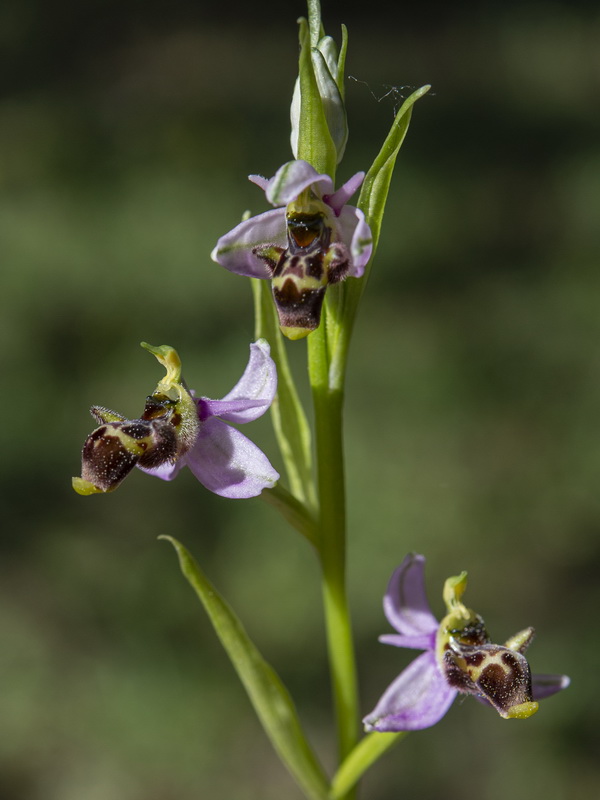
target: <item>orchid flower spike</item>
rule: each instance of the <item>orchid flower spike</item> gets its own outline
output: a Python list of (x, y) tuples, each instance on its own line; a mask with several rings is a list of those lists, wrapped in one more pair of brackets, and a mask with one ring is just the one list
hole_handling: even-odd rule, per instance
[(523, 654), (533, 639), (534, 631), (529, 627), (512, 637), (503, 645), (492, 644), (482, 618), (462, 604), (461, 599), (466, 587), (466, 573), (447, 580), (443, 591), (448, 613), (440, 623), (434, 618), (426, 599), (424, 579), (424, 556), (408, 555), (392, 575), (384, 600), (384, 611), (388, 620), (398, 633), (381, 636), (379, 641), (396, 646), (425, 650), (389, 686), (374, 709), (364, 720), (366, 730), (383, 732), (416, 730), (432, 726), (445, 715), (458, 693), (471, 694), (485, 704), (492, 706), (504, 718), (526, 719), (538, 710), (538, 701), (555, 693), (569, 685), (569, 677), (561, 675), (531, 675), (529, 665)]
[(175, 350), (167, 346), (156, 347), (143, 343), (143, 347), (153, 353), (168, 373), (158, 384), (153, 394), (147, 397), (143, 415), (138, 419), (132, 420), (98, 405), (91, 408), (92, 415), (100, 425), (87, 438), (83, 447), (81, 477), (73, 478), (73, 488), (81, 495), (110, 492), (117, 488), (135, 466), (166, 481), (173, 479), (183, 466), (188, 466), (197, 479), (210, 491), (229, 498), (246, 498), (258, 495), (264, 489), (273, 487), (280, 477), (261, 450), (236, 429), (225, 423), (245, 423), (256, 419), (266, 412), (274, 398), (277, 386), (276, 370), (267, 340), (261, 339), (250, 345), (250, 359), (242, 377), (230, 392), (221, 400), (195, 397), (195, 393), (187, 388), (181, 377), (181, 362)]
[(357, 173), (335, 192), (331, 177), (319, 173), (306, 161), (296, 160), (283, 165), (270, 180), (252, 174), (249, 179), (262, 188), (275, 209), (245, 220), (219, 239), (211, 255), (213, 260), (232, 272), (254, 278), (270, 279), (282, 333), (291, 339), (301, 339), (318, 327), (327, 286), (341, 281), (350, 276), (358, 278), (362, 275), (372, 253), (372, 234), (361, 210), (346, 204), (364, 180), (364, 173)]

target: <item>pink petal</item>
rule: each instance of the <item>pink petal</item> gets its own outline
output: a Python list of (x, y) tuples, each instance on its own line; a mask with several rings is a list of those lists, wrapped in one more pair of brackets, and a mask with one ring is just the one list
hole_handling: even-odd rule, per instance
[(394, 572), (390, 580), (383, 602), (385, 615), (392, 626), (400, 633), (406, 635), (425, 635), (437, 632), (438, 624), (430, 609), (425, 592), (424, 573), (425, 558), (421, 555), (410, 554), (405, 557), (402, 563)]
[(138, 466), (139, 469), (148, 474), (166, 481), (170, 481), (174, 479), (185, 465), (185, 456), (174, 463), (166, 463), (154, 468), (146, 468)]
[(258, 186), (264, 191), (266, 192), (269, 183), (269, 179), (263, 177), (263, 176), (253, 174), (248, 176), (248, 179), (253, 183)]
[(301, 159), (284, 164), (269, 181), (266, 193), (268, 199), (274, 206), (284, 206), (295, 200), (302, 191), (310, 186), (314, 188), (316, 194), (321, 197), (325, 194), (331, 194), (333, 190), (333, 183), (329, 175), (317, 173), (311, 165)]
[(388, 644), (399, 647), (426, 650), (430, 650), (435, 648), (436, 636), (436, 632), (427, 634), (417, 635), (385, 634), (378, 637), (378, 639), (381, 643)]
[(239, 423), (245, 423), (256, 419), (264, 414), (270, 406), (274, 398), (277, 388), (277, 373), (275, 364), (270, 355), (270, 346), (266, 340), (262, 339), (250, 345), (250, 357), (243, 375), (231, 391), (222, 400), (211, 400), (203, 397), (200, 402), (202, 411), (201, 418), (205, 419), (211, 416), (217, 416), (230, 422)]
[(363, 182), (365, 176), (365, 172), (358, 172), (353, 176), (333, 194), (324, 198), (327, 203), (335, 212), (338, 217), (342, 208), (355, 193)]
[(376, 707), (364, 720), (365, 730), (387, 732), (422, 729), (434, 725), (445, 715), (458, 692), (447, 684), (438, 666), (434, 652), (428, 651), (415, 659), (386, 690)]
[(252, 252), (255, 247), (271, 244), (285, 247), (287, 243), (286, 232), (285, 210), (281, 208), (268, 211), (244, 221), (220, 238), (211, 254), (211, 258), (225, 268), (235, 273), (250, 277), (269, 279), (271, 275), (265, 263)]
[(554, 694), (563, 689), (568, 687), (570, 683), (570, 678), (565, 675), (558, 675), (532, 674), (532, 695), (534, 700), (538, 701)]
[(337, 219), (339, 235), (350, 251), (352, 258), (352, 263), (349, 274), (352, 277), (360, 277), (364, 272), (366, 266), (371, 256), (373, 247), (371, 230), (367, 224), (363, 212), (354, 207), (345, 205)]
[(260, 494), (263, 489), (273, 487), (280, 477), (262, 451), (246, 437), (237, 430), (216, 418), (210, 418), (201, 424), (200, 434), (193, 448), (183, 459), (199, 481), (209, 490), (222, 496), (237, 499), (253, 497)]

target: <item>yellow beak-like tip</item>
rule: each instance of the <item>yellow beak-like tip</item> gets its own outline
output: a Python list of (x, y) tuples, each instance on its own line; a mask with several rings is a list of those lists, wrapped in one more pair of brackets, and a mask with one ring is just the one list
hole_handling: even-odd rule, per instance
[(538, 711), (539, 705), (536, 701), (532, 701), (530, 702), (526, 702), (514, 706), (509, 709), (506, 715), (506, 719), (525, 719), (533, 715)]
[(289, 339), (293, 341), (303, 339), (313, 331), (310, 329), (298, 327), (281, 327), (281, 331), (284, 336)]
[(72, 477), (72, 486), (75, 491), (79, 494), (83, 496), (100, 493), (104, 493), (104, 491), (88, 481), (79, 477)]

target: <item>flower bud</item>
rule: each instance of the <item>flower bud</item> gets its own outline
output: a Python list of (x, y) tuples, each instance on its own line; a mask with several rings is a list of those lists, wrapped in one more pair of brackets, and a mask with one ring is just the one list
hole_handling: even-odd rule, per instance
[[(330, 135), (336, 150), (336, 163), (340, 162), (344, 153), (348, 137), (347, 117), (344, 103), (342, 86), (343, 76), (341, 72), (343, 68), (342, 58), (338, 56), (338, 51), (334, 40), (329, 36), (324, 36), (319, 41), (316, 48), (312, 48), (310, 61), (314, 74), (324, 115)], [(299, 127), (301, 123), (301, 96), (300, 77), (295, 84), (291, 107), (291, 148), (295, 158), (298, 158)]]

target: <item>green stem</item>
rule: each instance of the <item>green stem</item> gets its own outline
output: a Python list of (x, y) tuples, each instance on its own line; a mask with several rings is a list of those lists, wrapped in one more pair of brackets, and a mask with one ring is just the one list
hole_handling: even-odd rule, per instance
[(355, 786), (357, 782), (370, 766), (374, 763), (387, 751), (405, 736), (407, 732), (389, 733), (383, 733), (373, 732), (363, 738), (342, 764), (334, 777), (331, 785), (330, 800), (341, 800)]
[(327, 344), (326, 314), (320, 327), (308, 337), (309, 373), (314, 403), (319, 502), (319, 535), (323, 585), (324, 608), (332, 683), (336, 711), (340, 760), (344, 759), (355, 746), (358, 736), (358, 698), (354, 651), (345, 584), (345, 545), (346, 533), (342, 419), (343, 389), (339, 387), (333, 388), (329, 386), (329, 356)]

